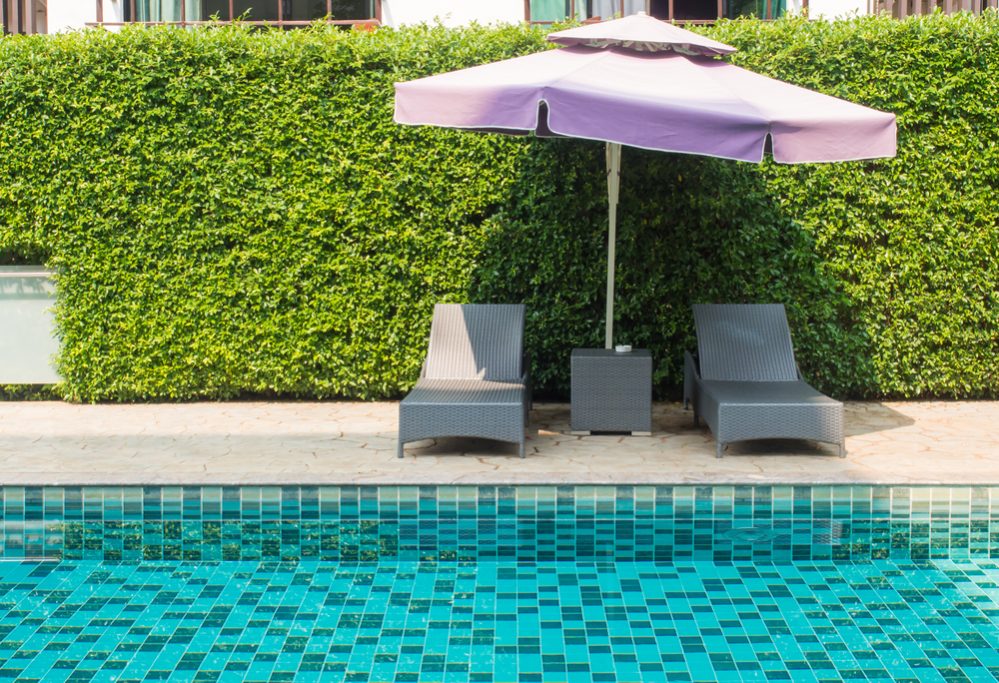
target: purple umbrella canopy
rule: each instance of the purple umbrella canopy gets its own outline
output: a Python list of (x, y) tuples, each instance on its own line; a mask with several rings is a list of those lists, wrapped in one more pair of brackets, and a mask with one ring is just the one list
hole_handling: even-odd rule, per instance
[(719, 59), (736, 49), (640, 13), (619, 19), (553, 33), (547, 39), (565, 47), (402, 83), (395, 85), (395, 121), (402, 124), (429, 125), (507, 133), (533, 133), (595, 140), (607, 142), (609, 221), (606, 346), (612, 346), (614, 251), (621, 145), (661, 151), (695, 154), (758, 163), (768, 151), (777, 163), (833, 162), (889, 157), (896, 155), (896, 116), (763, 76)]

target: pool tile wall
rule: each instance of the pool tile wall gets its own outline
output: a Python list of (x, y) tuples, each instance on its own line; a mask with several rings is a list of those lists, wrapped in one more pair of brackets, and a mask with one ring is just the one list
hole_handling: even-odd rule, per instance
[(762, 486), (507, 486), (43, 487), (0, 487), (0, 559), (189, 560), (325, 560), (348, 562), (391, 560), (420, 561), (679, 561), (690, 560), (776, 562), (827, 560), (999, 558), (999, 487)]

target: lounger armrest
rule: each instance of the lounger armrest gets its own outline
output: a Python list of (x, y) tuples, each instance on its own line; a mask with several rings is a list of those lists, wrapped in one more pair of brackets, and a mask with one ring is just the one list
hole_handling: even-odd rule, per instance
[(522, 357), (522, 370), (521, 383), (525, 386), (527, 394), (527, 401), (528, 409), (533, 408), (533, 389), (531, 385), (530, 362), (530, 357), (529, 353), (525, 351)]
[(687, 351), (684, 357), (684, 377), (683, 400), (684, 407), (688, 408), (695, 397), (696, 383), (700, 380), (699, 365), (696, 356)]

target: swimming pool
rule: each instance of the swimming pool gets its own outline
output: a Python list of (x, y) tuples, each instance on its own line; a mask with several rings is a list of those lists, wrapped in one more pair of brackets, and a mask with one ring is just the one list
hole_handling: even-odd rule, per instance
[(402, 487), (0, 488), (0, 678), (67, 680), (622, 681), (783, 680), (998, 680), (999, 665), (999, 488), (719, 486)]

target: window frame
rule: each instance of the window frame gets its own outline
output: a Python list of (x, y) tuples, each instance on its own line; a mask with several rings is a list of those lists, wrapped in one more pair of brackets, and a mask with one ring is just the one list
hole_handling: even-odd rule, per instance
[[(674, 0), (667, 0), (667, 16), (658, 18), (673, 23), (696, 24), (712, 24), (716, 21), (725, 17), (727, 0), (716, 0), (716, 9), (717, 17), (713, 19), (700, 19), (696, 20), (677, 18), (675, 14)], [(532, 21), (531, 16), (531, 0), (524, 0), (524, 15), (526, 23), (538, 25), (550, 25), (556, 22), (548, 21)], [(776, 0), (764, 0), (765, 14), (764, 20), (770, 21), (774, 19), (771, 15), (776, 4)], [(577, 2), (585, 2), (585, 0), (568, 0), (570, 9), (567, 18), (575, 17)], [(624, 16), (625, 0), (617, 0), (620, 16)], [(646, 13), (651, 14), (651, 0), (646, 0)], [(801, 0), (802, 10), (808, 10), (808, 0)], [(584, 23), (591, 20), (587, 19)], [(613, 17), (605, 17), (609, 19)]]
[[(530, 24), (543, 25), (550, 25), (557, 22), (551, 21), (533, 21), (531, 18), (531, 0), (524, 0), (524, 11), (525, 21)], [(576, 17), (576, 12), (577, 2), (582, 3), (586, 0), (568, 0), (570, 9), (567, 18)], [(625, 0), (615, 0), (618, 5), (618, 10), (621, 16), (624, 16)], [(645, 5), (645, 11), (649, 12), (650, 1), (646, 0)], [(584, 21), (590, 21), (590, 19), (585, 19)], [(606, 19), (613, 18), (608, 16)]]
[(0, 35), (36, 34), (37, 6), (35, 0), (0, 0)]
[[(171, 25), (184, 27), (214, 24), (228, 24), (234, 22), (235, 0), (228, 0), (228, 19), (214, 20), (186, 20), (186, 2), (180, 1), (180, 21), (162, 21), (142, 22), (133, 20), (137, 15), (136, 0), (123, 0), (129, 20), (118, 22), (103, 22), (103, 0), (96, 0), (96, 22), (87, 22), (88, 26), (116, 27), (136, 24), (149, 26), (158, 25)], [(381, 26), (382, 18), (382, 0), (372, 0), (374, 17), (366, 19), (340, 20), (332, 19), (297, 20), (256, 20), (238, 22), (249, 25), (281, 27), (302, 27), (312, 25), (318, 21), (334, 25), (373, 27)], [(279, 17), (283, 15), (285, 0), (276, 0)], [(325, 0), (328, 17), (332, 14), (333, 0)]]

